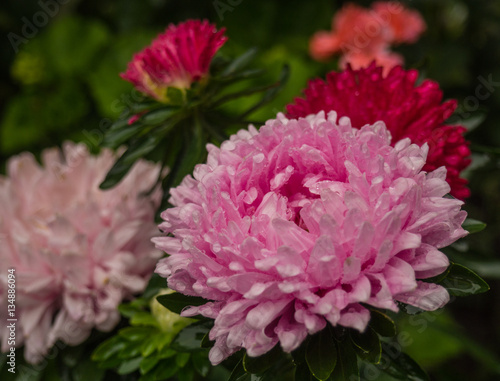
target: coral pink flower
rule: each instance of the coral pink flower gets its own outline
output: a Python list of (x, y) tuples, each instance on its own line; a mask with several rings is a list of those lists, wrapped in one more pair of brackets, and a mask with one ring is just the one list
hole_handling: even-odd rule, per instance
[(349, 62), (353, 68), (367, 67), (374, 59), (380, 65), (385, 67), (387, 71), (399, 64), (403, 64), (403, 59), (400, 55), (390, 52), (389, 46), (394, 43), (414, 43), (427, 27), (418, 12), (406, 9), (400, 2), (376, 2), (370, 10), (351, 3), (346, 4), (334, 17), (331, 32), (320, 31), (311, 38), (309, 50), (313, 58), (317, 60), (325, 60), (338, 53), (342, 55), (340, 65), (343, 69)]
[(425, 22), (419, 13), (414, 10), (406, 9), (402, 3), (398, 2), (375, 2), (372, 7), (373, 10), (380, 20), (384, 20), (390, 31), (390, 36), (387, 40), (392, 43), (413, 43), (417, 41), (421, 34), (425, 31), (426, 27)]
[(209, 144), (207, 164), (196, 166), (193, 177), (187, 176), (179, 186), (171, 190), (171, 202), (174, 207), (163, 212), (160, 228), (170, 235), (153, 239), (157, 246), (171, 255), (159, 262), (156, 272), (168, 279), (169, 287), (182, 293), (212, 300), (204, 305), (184, 310), (185, 317), (200, 314), (216, 320), (209, 337), (216, 342), (208, 357), (214, 365), (243, 347), (250, 356), (262, 356), (279, 342), (286, 353), (296, 349), (307, 336), (324, 329), (327, 322), (364, 331), (371, 316), (367, 305), (398, 311), (396, 300), (432, 311), (447, 303), (449, 296), (444, 287), (419, 280), (441, 274), (449, 264), (447, 257), (438, 250), (467, 234), (461, 227), (466, 215), (460, 208), (462, 201), (443, 197), (449, 190), (444, 167), (429, 174), (421, 171), (426, 159), (427, 146), (420, 147), (405, 139), (391, 147), (390, 134), (381, 121), (355, 130), (347, 117), (337, 119), (337, 114), (321, 112), (303, 119), (286, 119), (281, 113), (258, 131), (252, 126), (235, 134), (219, 148)]
[(419, 74), (414, 70), (405, 71), (400, 67), (395, 67), (386, 77), (382, 73), (382, 68), (372, 65), (366, 69), (354, 70), (350, 68), (340, 73), (332, 72), (327, 75), (326, 83), (320, 79), (311, 80), (304, 92), (305, 98), (295, 98), (295, 103), (287, 106), (288, 116), (294, 118), (302, 117), (322, 111), (336, 111), (340, 117), (345, 116), (350, 118), (354, 127), (359, 128), (367, 124), (372, 124), (380, 120), (384, 122), (392, 135), (392, 141), (395, 143), (404, 138), (410, 138), (412, 142), (421, 145), (426, 142), (429, 146), (429, 153), (424, 170), (431, 171), (442, 166), (447, 167), (447, 180), (451, 187), (451, 195), (464, 200), (471, 194), (466, 186), (467, 181), (459, 177), (461, 172), (470, 164), (468, 143), (463, 136), (465, 127), (444, 125), (445, 120), (452, 114), (456, 107), (456, 101), (452, 100), (441, 103), (443, 94), (436, 82), (425, 80), (418, 86), (414, 86)]
[(134, 56), (128, 66), (127, 71), (121, 74), (122, 78), (130, 82), (139, 90), (161, 101), (166, 101), (166, 88), (175, 87), (184, 89), (189, 88), (192, 83), (204, 79), (208, 74), (209, 66), (214, 55), (227, 39), (224, 35), (225, 28), (218, 31), (215, 26), (207, 21), (189, 20), (177, 25), (170, 24), (164, 33), (159, 35), (150, 46)]
[[(93, 328), (109, 332), (121, 318), (116, 308), (123, 299), (143, 291), (161, 253), (148, 241), (157, 230), (154, 221), (155, 210), (161, 197), (159, 188), (149, 196), (142, 195), (155, 184), (159, 174), (159, 166), (140, 160), (121, 183), (110, 191), (101, 191), (98, 187), (115, 160), (110, 150), (104, 150), (98, 157), (91, 156), (84, 145), (66, 142), (62, 150), (48, 149), (42, 153), (42, 168), (30, 153), (24, 153), (9, 160), (7, 169), (8, 177), (0, 177), (0, 289), (2, 293), (0, 315), (5, 323), (7, 309), (6, 296), (6, 275), (8, 269), (15, 269), (16, 285), (15, 316), (17, 320), (16, 346), (25, 345), (25, 358), (32, 363), (39, 362), (57, 340), (74, 346), (84, 341)], [(9, 333), (4, 323), (0, 330), (3, 353), (10, 348), (7, 341)]]

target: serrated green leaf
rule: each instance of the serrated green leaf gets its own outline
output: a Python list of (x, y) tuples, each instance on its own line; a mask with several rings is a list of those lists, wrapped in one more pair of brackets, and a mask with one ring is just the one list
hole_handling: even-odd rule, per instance
[(159, 303), (171, 311), (175, 313), (180, 314), (185, 307), (192, 306), (199, 306), (207, 303), (210, 301), (199, 297), (188, 296), (175, 292), (174, 293), (163, 295), (161, 295), (156, 298)]
[(245, 353), (243, 360), (243, 366), (246, 372), (256, 374), (265, 372), (268, 369), (284, 354), (279, 345), (275, 345), (274, 348), (263, 355), (258, 357), (251, 357)]
[(174, 349), (180, 352), (190, 352), (203, 350), (201, 343), (203, 339), (206, 334), (211, 328), (213, 326), (213, 322), (202, 322), (198, 323), (195, 323), (186, 327), (179, 332), (170, 345), (172, 349)]
[(114, 336), (114, 337), (104, 342), (98, 346), (92, 355), (92, 360), (97, 361), (103, 361), (108, 359), (112, 356), (116, 354), (126, 347), (126, 343), (122, 337), (118, 336)]
[(386, 337), (392, 337), (396, 335), (396, 326), (393, 320), (387, 315), (377, 310), (370, 310), (370, 317), (369, 326), (376, 332), (380, 335)]
[(383, 359), (379, 365), (376, 365), (378, 369), (383, 371), (393, 377), (400, 380), (421, 381), (429, 381), (429, 378), (425, 371), (410, 357), (404, 353), (400, 351), (400, 348), (396, 347), (392, 344), (388, 343), (382, 343), (382, 354)]
[(309, 341), (306, 349), (305, 358), (311, 373), (319, 380), (325, 380), (329, 378), (335, 368), (337, 361), (337, 349), (333, 335), (332, 335), (329, 326), (318, 333), (312, 336)]
[(379, 338), (376, 332), (372, 328), (368, 327), (363, 334), (356, 330), (351, 330), (350, 333), (354, 348), (360, 358), (371, 363), (379, 363), (381, 358), (381, 343)]
[(479, 232), (485, 229), (487, 225), (486, 223), (473, 219), (467, 218), (462, 225), (462, 228), (466, 230), (471, 234)]
[(141, 357), (137, 357), (132, 359), (128, 360), (122, 362), (118, 368), (117, 373), (121, 375), (123, 375), (131, 373), (139, 369), (140, 365), (141, 362), (143, 358)]
[(464, 296), (473, 295), (485, 292), (490, 289), (488, 284), (484, 280), (471, 270), (461, 265), (453, 263), (450, 267), (448, 274), (440, 283), (440, 284), (447, 289), (451, 296)]
[(108, 172), (104, 181), (100, 184), (100, 188), (104, 190), (111, 188), (121, 181), (138, 159), (142, 158), (153, 150), (159, 144), (159, 137), (154, 135), (149, 135), (140, 139), (131, 145), (123, 155), (119, 158)]
[(331, 375), (331, 381), (343, 381), (347, 380), (352, 381), (359, 380), (359, 371), (357, 363), (357, 356), (352, 343), (348, 336), (344, 336), (338, 343), (338, 356), (337, 363), (333, 372)]

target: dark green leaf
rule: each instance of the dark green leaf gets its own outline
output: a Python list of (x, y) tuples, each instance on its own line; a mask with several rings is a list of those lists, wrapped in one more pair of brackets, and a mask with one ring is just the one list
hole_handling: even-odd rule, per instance
[(300, 381), (315, 381), (317, 380), (311, 373), (307, 364), (308, 363), (303, 363), (298, 365), (297, 366), (297, 367), (295, 375), (295, 380)]
[[(180, 109), (176, 107), (166, 107), (159, 109), (151, 111), (141, 116), (140, 121), (142, 125), (147, 126), (155, 126), (164, 123), (168, 119), (175, 115)], [(181, 90), (176, 89), (179, 91)]]
[(243, 360), (243, 365), (246, 372), (255, 374), (264, 372), (268, 369), (284, 354), (279, 345), (275, 345), (275, 347), (270, 351), (261, 356), (257, 357), (250, 357), (245, 353)]
[(201, 343), (201, 347), (204, 348), (211, 348), (214, 344), (214, 342), (210, 340), (209, 335), (209, 333), (207, 333), (204, 337)]
[(318, 333), (311, 337), (307, 347), (305, 355), (306, 361), (311, 372), (318, 380), (324, 380), (328, 379), (335, 368), (337, 361), (337, 350), (334, 337), (332, 336), (329, 326)]
[(331, 376), (331, 381), (343, 381), (347, 380), (352, 381), (359, 380), (359, 372), (357, 362), (357, 356), (352, 343), (348, 336), (344, 336), (341, 341), (338, 342), (338, 357), (337, 364)]
[(160, 362), (154, 371), (154, 375), (156, 380), (165, 380), (173, 376), (178, 372), (178, 368), (174, 360), (167, 359)]
[(291, 356), (282, 356), (268, 369), (264, 372), (256, 375), (252, 373), (251, 381), (295, 381), (295, 366), (292, 360)]
[(117, 370), (118, 374), (122, 375), (131, 373), (139, 369), (141, 361), (142, 361), (142, 357), (137, 357), (132, 359), (124, 361), (121, 363)]
[(176, 364), (181, 368), (185, 366), (188, 362), (190, 358), (190, 353), (178, 353), (175, 360), (176, 360)]
[(377, 310), (371, 310), (370, 315), (371, 315), (369, 325), (372, 329), (380, 335), (386, 337), (392, 337), (396, 335), (396, 327), (394, 321), (387, 315)]
[(171, 348), (181, 352), (187, 352), (198, 351), (203, 350), (201, 343), (206, 333), (211, 329), (213, 322), (202, 322), (193, 324), (181, 330), (171, 343)]
[(486, 223), (473, 219), (467, 218), (461, 226), (471, 234), (479, 232), (485, 229), (487, 225)]
[(128, 172), (137, 160), (143, 157), (152, 151), (159, 143), (159, 138), (153, 135), (149, 135), (133, 143), (127, 150), (115, 163), (106, 176), (105, 180), (100, 184), (100, 188), (104, 190), (111, 188), (121, 181), (122, 179)]
[(229, 381), (237, 381), (250, 380), (250, 375), (246, 373), (243, 364), (243, 360), (240, 360), (233, 370), (228, 380)]
[(180, 369), (178, 373), (178, 377), (179, 381), (191, 381), (194, 379), (195, 373), (194, 369), (191, 367), (184, 367)]
[(211, 367), (211, 364), (209, 360), (208, 361), (208, 356), (206, 352), (198, 352), (191, 355), (193, 365), (196, 370), (202, 377), (206, 377), (210, 371)]
[(115, 149), (119, 147), (126, 142), (131, 138), (136, 135), (142, 130), (145, 129), (143, 125), (136, 123), (129, 125), (128, 124), (122, 128), (115, 130), (111, 129), (105, 134), (103, 145), (110, 148)]
[(154, 327), (158, 327), (159, 325), (157, 319), (148, 312), (142, 311), (133, 316), (129, 322), (133, 325), (142, 325)]
[(276, 96), (283, 88), (288, 80), (289, 76), (290, 70), (288, 65), (284, 65), (282, 70), (280, 74), (280, 77), (278, 81), (276, 86), (265, 92), (263, 96), (260, 101), (256, 103), (256, 104), (246, 111), (239, 117), (243, 119), (250, 115), (264, 105), (268, 103), (273, 100)]
[(376, 367), (393, 377), (400, 380), (423, 381), (427, 381), (429, 380), (428, 376), (422, 368), (411, 358), (400, 350), (400, 346), (398, 344), (382, 343), (382, 362)]
[(98, 367), (96, 363), (87, 358), (87, 359), (79, 362), (73, 370), (72, 373), (73, 381), (86, 381), (90, 380), (95, 381), (99, 381), (104, 380), (105, 370)]
[(447, 289), (451, 296), (465, 296), (477, 294), (485, 292), (489, 290), (489, 286), (484, 280), (471, 270), (461, 265), (452, 263), (449, 272), (445, 278), (439, 283)]
[(200, 297), (189, 296), (174, 292), (174, 293), (163, 295), (157, 296), (157, 301), (172, 312), (179, 314), (181, 313), (183, 309), (189, 306), (199, 306), (205, 304), (209, 301)]
[(379, 363), (381, 358), (381, 345), (380, 340), (376, 332), (372, 328), (368, 327), (363, 334), (356, 330), (351, 330), (350, 332), (352, 341), (354, 345), (354, 348), (358, 355), (360, 357), (364, 360), (373, 363)]
[(157, 330), (151, 327), (143, 326), (136, 327), (128, 327), (124, 328), (119, 331), (119, 336), (123, 337), (128, 341), (141, 341), (147, 338), (153, 338), (157, 332)]
[(151, 357), (146, 357), (142, 358), (142, 360), (140, 364), (140, 370), (141, 374), (145, 374), (149, 372), (152, 368), (153, 369), (160, 359), (158, 357), (154, 356), (149, 356)]
[(109, 359), (112, 356), (116, 354), (126, 347), (126, 343), (121, 336), (115, 336), (114, 337), (104, 342), (98, 346), (92, 355), (92, 360), (97, 361), (101, 361)]
[(126, 317), (129, 318), (133, 317), (135, 314), (142, 311), (141, 309), (136, 307), (129, 304), (122, 304), (118, 306), (118, 309), (121, 314)]
[(223, 77), (230, 75), (234, 73), (238, 70), (243, 68), (244, 67), (255, 57), (257, 53), (257, 49), (255, 48), (251, 48), (241, 55), (235, 59), (225, 68), (221, 74), (222, 78)]

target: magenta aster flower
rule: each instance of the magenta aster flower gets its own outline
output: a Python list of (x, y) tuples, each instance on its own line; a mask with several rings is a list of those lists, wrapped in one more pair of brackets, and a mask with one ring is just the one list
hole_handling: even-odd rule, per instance
[[(3, 323), (6, 311), (7, 269), (15, 269), (16, 288), (15, 313), (17, 324), (16, 346), (25, 345), (25, 358), (32, 363), (39, 362), (57, 340), (73, 345), (84, 342), (93, 328), (105, 331), (112, 329), (121, 319), (116, 307), (124, 299), (144, 289), (161, 254), (149, 240), (157, 230), (154, 221), (155, 210), (161, 197), (159, 188), (149, 196), (142, 195), (155, 184), (159, 174), (159, 166), (140, 160), (121, 183), (109, 191), (99, 191), (99, 186), (115, 159), (110, 150), (104, 150), (98, 157), (91, 156), (84, 145), (66, 142), (62, 149), (47, 149), (42, 154), (42, 168), (30, 153), (24, 153), (9, 160), (7, 168), (8, 177), (0, 177), (0, 289), (2, 293), (0, 313)], [(9, 333), (4, 323), (0, 332), (3, 353), (10, 347), (7, 341)]]
[(225, 28), (218, 31), (215, 26), (207, 21), (192, 20), (176, 25), (170, 24), (164, 33), (159, 35), (150, 46), (134, 56), (126, 71), (121, 74), (122, 78), (130, 82), (139, 90), (161, 101), (166, 101), (166, 88), (171, 87), (186, 89), (194, 82), (202, 80), (208, 75), (209, 66), (214, 55), (227, 39), (224, 35)]
[(451, 126), (443, 123), (451, 116), (457, 105), (455, 99), (441, 103), (443, 95), (437, 83), (427, 79), (419, 85), (414, 86), (419, 74), (416, 70), (405, 70), (397, 66), (385, 76), (381, 73), (383, 69), (372, 64), (367, 69), (355, 70), (349, 68), (341, 73), (332, 72), (327, 75), (326, 81), (319, 79), (311, 80), (304, 92), (305, 98), (295, 98), (295, 103), (287, 106), (288, 116), (294, 118), (302, 117), (321, 111), (336, 111), (340, 117), (345, 116), (349, 117), (354, 127), (359, 128), (367, 124), (372, 124), (380, 120), (384, 122), (391, 133), (393, 144), (405, 138), (410, 138), (412, 142), (421, 145), (426, 142), (430, 147), (424, 171), (432, 171), (444, 165), (447, 170), (447, 180), (451, 187), (451, 194), (462, 200), (470, 196), (470, 190), (466, 187), (467, 181), (460, 177), (460, 173), (470, 164), (468, 143), (464, 137), (465, 128), (461, 126)]
[(427, 310), (437, 309), (448, 302), (450, 296), (443, 287), (420, 280), (442, 273), (450, 263), (439, 249), (468, 234), (460, 227), (466, 216), (460, 200), (442, 197), (449, 191), (444, 167), (430, 173), (422, 172), (427, 153), (427, 145), (420, 147), (403, 138), (392, 148), (390, 134), (381, 121), (355, 130), (347, 117), (337, 119), (337, 114), (321, 112), (303, 119), (286, 119), (281, 113), (258, 131), (252, 126), (235, 134), (219, 148), (209, 144), (207, 164), (196, 166), (193, 177), (187, 176), (179, 186), (171, 190), (171, 202), (174, 207), (163, 212), (160, 228), (170, 235), (152, 239), (158, 247), (171, 255), (158, 263), (156, 272), (167, 278), (169, 287), (187, 295), (200, 296), (211, 301), (183, 312), (185, 316), (200, 314), (216, 320), (209, 337), (216, 342), (209, 356), (214, 365), (242, 347), (252, 356), (263, 355), (279, 342), (286, 353), (296, 349), (307, 336), (324, 329), (327, 322), (364, 331), (371, 316), (365, 305), (398, 311), (396, 300)]

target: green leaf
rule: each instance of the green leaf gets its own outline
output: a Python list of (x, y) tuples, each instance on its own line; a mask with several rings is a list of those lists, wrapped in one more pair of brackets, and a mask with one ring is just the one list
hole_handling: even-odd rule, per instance
[(125, 361), (121, 363), (117, 370), (118, 374), (122, 375), (131, 373), (139, 369), (140, 365), (141, 362), (143, 358), (141, 357), (138, 357)]
[(270, 351), (261, 356), (257, 357), (251, 357), (245, 353), (243, 360), (243, 366), (246, 372), (255, 374), (264, 372), (272, 366), (283, 354), (280, 346), (275, 344), (275, 347)]
[(191, 381), (194, 379), (195, 373), (194, 369), (191, 367), (184, 367), (180, 369), (177, 376), (178, 376), (179, 381)]
[(163, 295), (161, 295), (156, 298), (158, 302), (171, 311), (175, 313), (180, 314), (185, 307), (192, 306), (199, 306), (207, 303), (210, 301), (199, 297), (189, 296), (174, 292), (174, 293)]
[(225, 77), (230, 75), (241, 69), (247, 65), (251, 60), (253, 60), (256, 55), (258, 50), (255, 48), (251, 48), (235, 59), (225, 68), (221, 74), (221, 77)]
[(483, 122), (486, 118), (487, 114), (483, 112), (483, 114), (476, 115), (471, 117), (467, 119), (462, 119), (459, 124), (465, 127), (466, 127), (468, 133), (472, 131), (482, 124)]
[(153, 356), (149, 357), (143, 357), (139, 367), (140, 369), (141, 374), (145, 374), (147, 373), (156, 366), (160, 359), (156, 356)]
[(337, 350), (334, 337), (332, 336), (329, 326), (318, 333), (312, 336), (307, 346), (305, 355), (306, 361), (311, 372), (318, 380), (325, 380), (329, 378), (335, 368), (337, 361)]
[(240, 360), (231, 373), (230, 377), (229, 377), (228, 381), (249, 381), (251, 376), (245, 372), (245, 370), (243, 364), (243, 360)]
[(270, 102), (271, 102), (284, 87), (288, 80), (290, 72), (289, 65), (284, 65), (281, 71), (279, 79), (276, 86), (266, 91), (260, 101), (253, 106), (242, 114), (239, 118), (243, 119), (250, 115), (261, 107)]
[(201, 347), (204, 348), (210, 348), (214, 345), (214, 341), (211, 341), (209, 337), (209, 333), (207, 333), (204, 337), (201, 343)]
[(137, 313), (131, 318), (130, 323), (133, 325), (142, 325), (154, 327), (159, 327), (158, 321), (157, 321), (155, 317), (151, 315), (151, 313), (143, 311)]
[(202, 377), (206, 377), (209, 373), (211, 369), (212, 366), (209, 360), (208, 361), (208, 356), (206, 352), (199, 352), (192, 354), (191, 358), (193, 365), (196, 370)]
[(181, 352), (190, 352), (204, 350), (201, 346), (201, 342), (206, 334), (211, 328), (213, 326), (213, 322), (208, 322), (204, 322), (196, 323), (192, 324), (181, 330), (171, 343), (171, 348)]
[(300, 381), (316, 381), (317, 379), (312, 375), (308, 366), (306, 362), (301, 364), (297, 365), (297, 367), (295, 375), (295, 380)]
[(337, 364), (332, 374), (331, 379), (333, 381), (343, 381), (347, 380), (352, 381), (359, 380), (359, 371), (357, 363), (357, 356), (352, 343), (350, 339), (345, 335), (338, 343), (338, 355)]
[(393, 377), (400, 380), (423, 381), (429, 381), (429, 378), (425, 371), (410, 357), (404, 353), (400, 351), (400, 346), (399, 348), (392, 344), (388, 343), (382, 343), (383, 361), (376, 367)]
[(129, 304), (122, 304), (118, 306), (118, 309), (121, 314), (126, 317), (129, 318), (133, 317), (136, 313), (143, 312), (141, 309), (136, 307)]
[[(163, 107), (163, 108), (151, 111), (140, 117), (140, 121), (142, 125), (149, 126), (155, 126), (163, 123), (179, 112), (179, 108), (175, 107)], [(173, 89), (172, 87), (168, 89)], [(181, 90), (175, 89), (179, 91)]]
[(110, 148), (115, 149), (119, 147), (130, 139), (144, 129), (143, 125), (136, 123), (130, 125), (126, 124), (126, 125), (120, 128), (113, 129), (114, 124), (109, 131), (105, 135), (103, 145)]
[(467, 218), (462, 225), (462, 228), (466, 230), (471, 234), (479, 232), (485, 229), (487, 225), (486, 223), (473, 219)]
[(172, 105), (183, 105), (185, 100), (185, 96), (184, 92), (180, 89), (175, 87), (168, 87), (167, 89), (167, 93), (168, 103)]
[(183, 367), (187, 364), (190, 358), (190, 353), (178, 353), (175, 360), (178, 367), (182, 368)]
[(371, 363), (379, 363), (381, 359), (381, 343), (379, 338), (376, 332), (372, 328), (368, 327), (363, 334), (356, 330), (351, 330), (350, 333), (354, 348), (357, 353), (362, 359)]
[(369, 325), (372, 329), (380, 335), (386, 337), (392, 337), (396, 335), (396, 326), (393, 320), (387, 315), (377, 310), (371, 309), (370, 314), (371, 315)]
[(490, 289), (488, 284), (484, 280), (471, 270), (459, 264), (451, 263), (447, 276), (439, 283), (447, 289), (451, 296), (464, 296), (473, 295), (485, 292)]
[(139, 326), (137, 327), (128, 327), (124, 328), (119, 331), (119, 336), (123, 337), (128, 341), (141, 341), (147, 338), (153, 338), (157, 332), (154, 328), (145, 326)]
[(165, 380), (173, 376), (178, 372), (178, 368), (175, 362), (176, 361), (169, 360), (165, 360), (161, 362), (160, 362), (158, 366), (155, 368), (154, 372), (154, 376), (156, 380)]
[(148, 135), (138, 140), (130, 146), (124, 154), (119, 158), (108, 172), (104, 181), (100, 184), (100, 188), (104, 190), (111, 188), (121, 181), (138, 159), (142, 158), (153, 150), (159, 144), (159, 137), (152, 135)]
[(100, 381), (104, 379), (105, 371), (104, 369), (100, 369), (95, 362), (93, 362), (88, 358), (79, 362), (73, 370), (72, 373), (73, 381), (86, 381), (90, 380), (95, 381)]
[(103, 361), (108, 359), (122, 350), (126, 347), (126, 343), (121, 336), (115, 336), (114, 337), (104, 342), (98, 346), (92, 355), (92, 360), (97, 361)]

